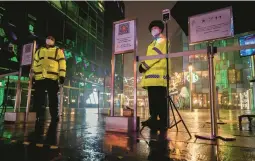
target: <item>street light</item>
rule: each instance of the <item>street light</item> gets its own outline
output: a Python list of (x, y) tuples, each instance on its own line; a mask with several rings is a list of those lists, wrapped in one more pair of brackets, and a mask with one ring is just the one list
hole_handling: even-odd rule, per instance
[(192, 104), (192, 87), (193, 77), (192, 73), (193, 67), (191, 63), (190, 63), (188, 67), (189, 71), (189, 76), (190, 90), (190, 111), (193, 111)]

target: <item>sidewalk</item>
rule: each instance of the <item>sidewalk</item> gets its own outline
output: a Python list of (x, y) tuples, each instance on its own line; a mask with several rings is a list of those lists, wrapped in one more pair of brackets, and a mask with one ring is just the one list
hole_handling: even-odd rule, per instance
[(239, 114), (245, 111), (232, 110), (234, 111), (224, 110), (220, 112), (221, 120), (228, 124), (219, 125), (219, 134), (236, 136), (236, 141), (226, 142), (220, 140), (216, 142), (214, 141), (196, 140), (194, 136), (196, 134), (210, 133), (210, 124), (206, 123), (209, 119), (209, 110), (195, 110), (194, 112), (182, 111), (180, 112), (192, 135), (191, 140), (180, 122), (178, 134), (175, 127), (169, 130), (166, 138), (159, 135), (150, 136), (149, 130), (146, 128), (139, 134), (127, 135), (123, 134), (104, 132), (104, 116), (97, 114), (97, 109), (65, 109), (65, 114), (61, 122), (54, 129), (49, 120), (37, 127), (35, 132), (35, 124), (30, 123), (25, 127), (21, 124), (11, 125), (13, 124), (2, 124), (0, 130), (0, 141), (1, 161), (65, 161), (145, 161), (149, 160), (162, 161), (168, 160), (183, 161), (251, 161), (255, 160), (255, 127), (252, 131), (248, 131), (248, 125), (244, 120), (243, 131), (239, 130), (237, 118)]

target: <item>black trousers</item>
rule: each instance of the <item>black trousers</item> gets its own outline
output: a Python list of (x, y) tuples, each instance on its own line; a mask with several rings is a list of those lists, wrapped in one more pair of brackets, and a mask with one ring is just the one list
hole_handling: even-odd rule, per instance
[(36, 112), (37, 118), (40, 117), (44, 117), (44, 110), (43, 106), (45, 103), (45, 91), (47, 90), (49, 102), (50, 113), (52, 118), (54, 118), (58, 117), (58, 95), (59, 87), (58, 82), (57, 80), (45, 79), (43, 80), (36, 80), (35, 83), (35, 88), (34, 105), (34, 109), (36, 109)]
[(157, 117), (159, 116), (160, 120), (160, 125), (166, 127), (167, 125), (167, 92), (166, 87), (156, 86), (150, 86), (149, 88), (148, 86), (148, 90), (149, 106), (149, 110), (151, 118), (153, 121), (157, 121)]

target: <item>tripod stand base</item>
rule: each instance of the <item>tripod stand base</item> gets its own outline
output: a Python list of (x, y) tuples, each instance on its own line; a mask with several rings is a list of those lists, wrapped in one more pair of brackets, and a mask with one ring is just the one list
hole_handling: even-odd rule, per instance
[(196, 139), (209, 140), (215, 140), (220, 139), (224, 141), (234, 141), (237, 139), (235, 137), (229, 136), (218, 136), (204, 135), (195, 135)]

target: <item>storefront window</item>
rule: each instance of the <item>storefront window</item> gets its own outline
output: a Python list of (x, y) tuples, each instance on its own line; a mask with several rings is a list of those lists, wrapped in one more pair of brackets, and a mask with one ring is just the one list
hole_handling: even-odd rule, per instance
[(197, 93), (192, 95), (193, 99), (193, 107), (198, 108), (208, 108), (208, 100), (207, 98), (208, 94), (202, 93)]

